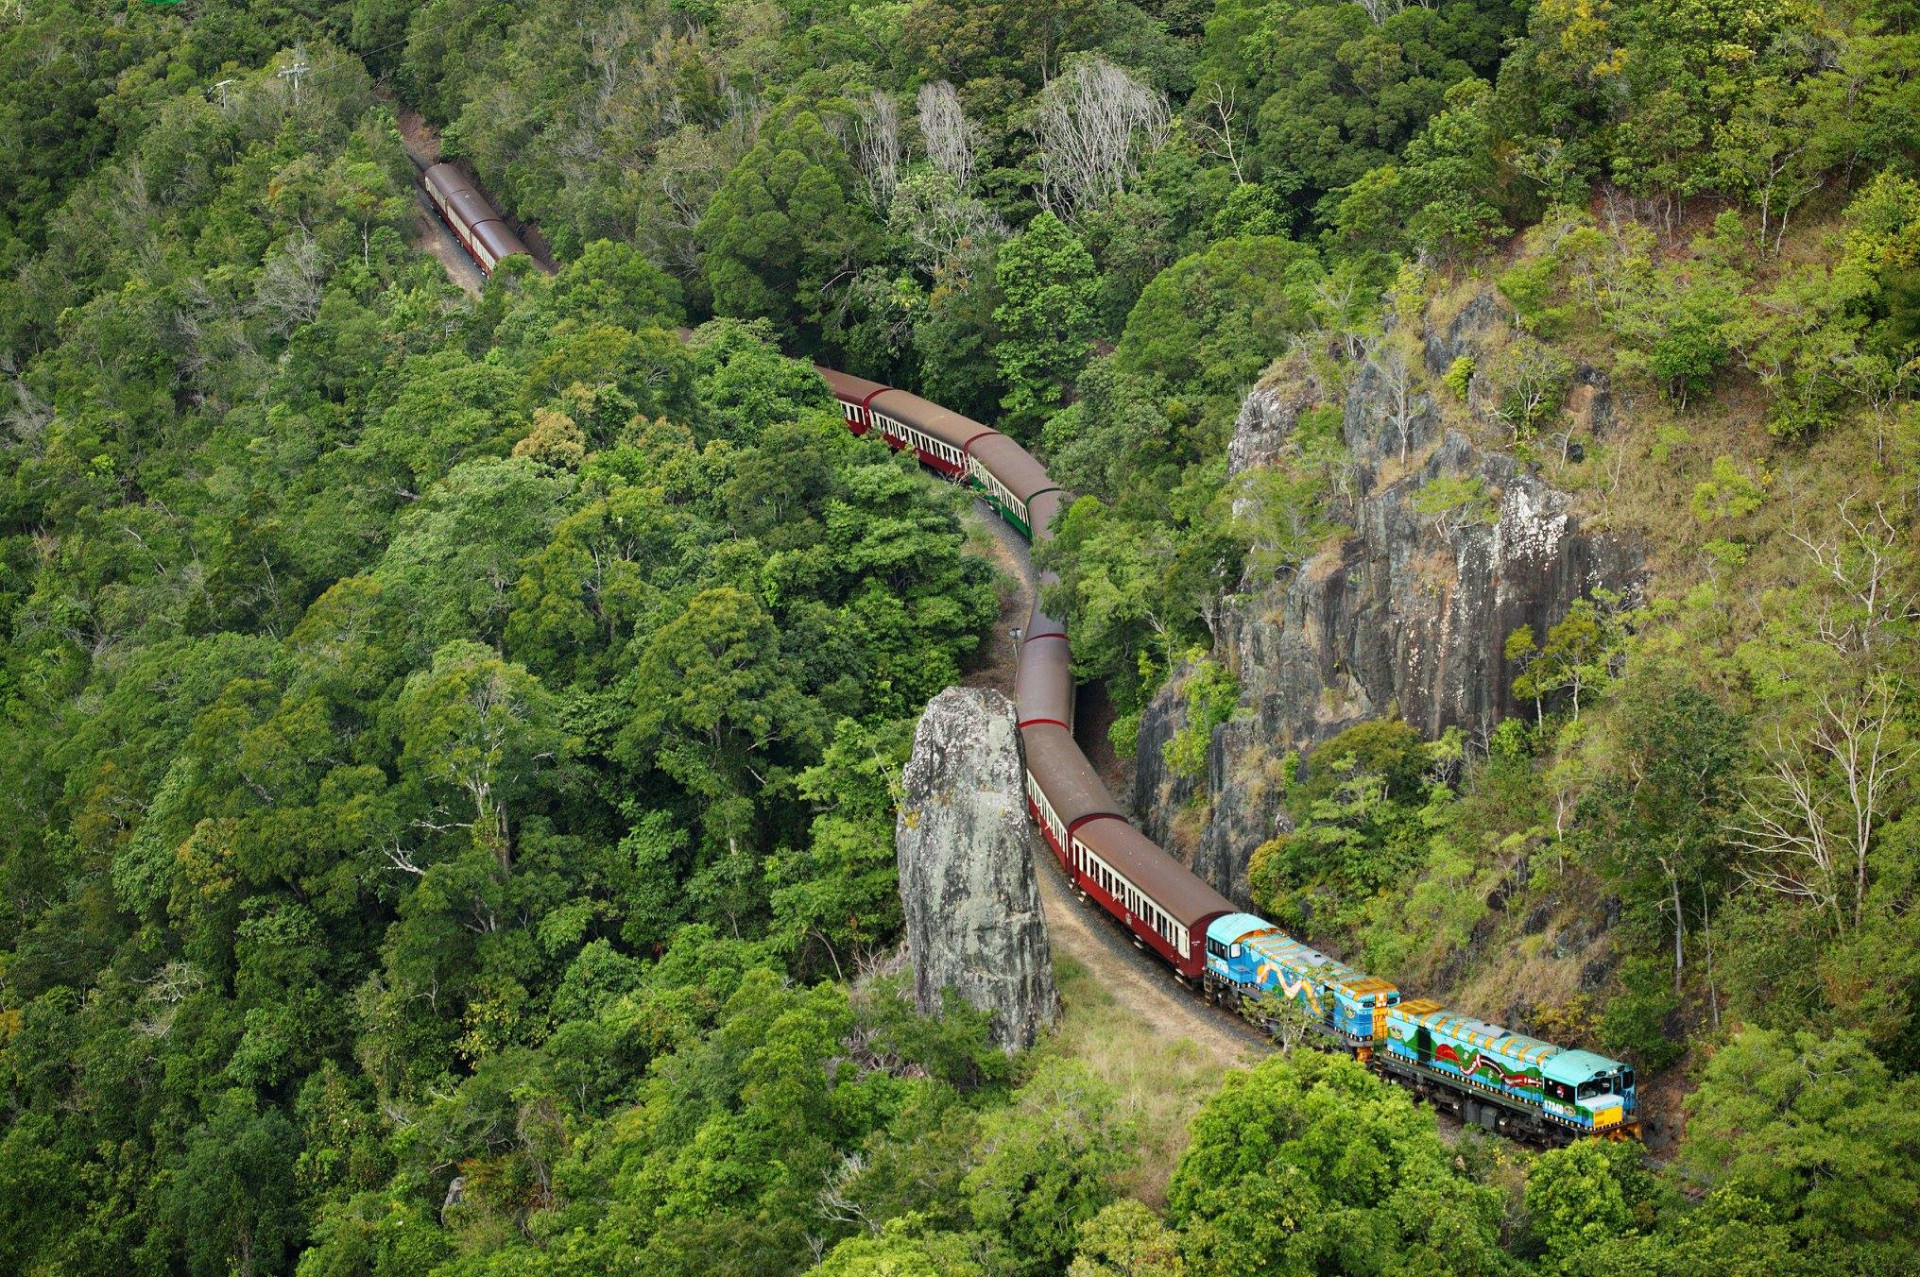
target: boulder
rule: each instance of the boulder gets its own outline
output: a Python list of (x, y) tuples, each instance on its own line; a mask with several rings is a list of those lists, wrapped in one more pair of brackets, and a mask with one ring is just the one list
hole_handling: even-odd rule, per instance
[(1010, 1052), (1028, 1046), (1059, 1014), (1049, 943), (1033, 862), (1035, 837), (1023, 801), (1023, 770), (1014, 708), (1004, 695), (980, 688), (951, 688), (931, 700), (916, 729), (912, 755), (906, 767), (896, 831), (896, 851), (917, 1008), (923, 1015), (938, 1012), (947, 989), (992, 1017), (992, 1040)]

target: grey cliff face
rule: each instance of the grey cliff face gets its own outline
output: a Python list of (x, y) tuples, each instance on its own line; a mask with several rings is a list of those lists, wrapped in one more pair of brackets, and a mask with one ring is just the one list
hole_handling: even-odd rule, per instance
[[(1632, 591), (1642, 572), (1634, 544), (1580, 527), (1569, 498), (1502, 453), (1484, 451), (1444, 421), (1427, 388), (1498, 319), (1491, 298), (1483, 294), (1441, 332), (1428, 332), (1407, 366), (1372, 360), (1352, 377), (1343, 404), (1344, 439), (1354, 468), (1352, 505), (1341, 517), (1352, 531), (1340, 545), (1269, 583), (1243, 583), (1243, 592), (1223, 600), (1215, 653), (1240, 679), (1242, 712), (1212, 735), (1202, 795), (1209, 805), (1197, 838), (1175, 817), (1195, 796), (1197, 786), (1164, 766), (1160, 747), (1185, 721), (1185, 699), (1177, 677), (1143, 714), (1134, 797), (1150, 834), (1189, 859), (1194, 870), (1232, 898), (1248, 901), (1247, 867), (1254, 849), (1286, 828), (1279, 802), (1282, 760), (1366, 719), (1397, 715), (1430, 738), (1453, 726), (1475, 735), (1517, 710), (1503, 648), (1508, 634), (1527, 624), (1542, 638), (1576, 600), (1597, 588)], [(1284, 364), (1271, 383), (1248, 394), (1239, 417), (1229, 462), (1236, 472), (1273, 462), (1317, 392)], [(1493, 517), (1456, 526), (1414, 508), (1417, 495), (1434, 479), (1481, 480)], [(1597, 422), (1604, 418), (1605, 387), (1583, 372), (1575, 391)]]
[(944, 990), (951, 988), (973, 1007), (992, 1013), (994, 1041), (1010, 1052), (1032, 1044), (1040, 1028), (1053, 1022), (1059, 1012), (1049, 944), (1033, 863), (1033, 836), (1024, 806), (1019, 739), (1013, 705), (996, 691), (953, 687), (931, 700), (917, 727), (896, 828), (896, 850), (917, 1008), (923, 1015), (939, 1011)]

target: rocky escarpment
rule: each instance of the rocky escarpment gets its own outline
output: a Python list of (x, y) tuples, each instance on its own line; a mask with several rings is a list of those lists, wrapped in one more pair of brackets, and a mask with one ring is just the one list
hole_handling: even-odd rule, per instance
[[(1640, 555), (1630, 542), (1581, 527), (1568, 498), (1507, 454), (1478, 447), (1464, 430), (1447, 422), (1434, 396), (1440, 376), (1462, 355), (1475, 356), (1499, 336), (1500, 320), (1491, 296), (1481, 295), (1449, 324), (1366, 361), (1351, 378), (1341, 406), (1352, 493), (1339, 518), (1352, 529), (1342, 541), (1274, 582), (1247, 582), (1221, 606), (1215, 654), (1240, 680), (1241, 711), (1213, 732), (1202, 781), (1176, 775), (1162, 762), (1162, 747), (1185, 723), (1185, 699), (1177, 677), (1142, 716), (1134, 801), (1150, 831), (1225, 894), (1247, 901), (1247, 864), (1254, 849), (1280, 831), (1280, 768), (1287, 751), (1307, 748), (1366, 718), (1397, 716), (1431, 737), (1452, 726), (1476, 735), (1515, 709), (1503, 643), (1523, 624), (1543, 636), (1575, 600), (1599, 587), (1631, 592), (1640, 575)], [(1284, 364), (1243, 402), (1229, 458), (1235, 474), (1272, 463), (1290, 447), (1300, 415), (1323, 396), (1302, 358)], [(1475, 480), (1482, 495), (1474, 518), (1423, 513), (1416, 504), (1435, 479)], [(1605, 383), (1583, 372), (1574, 395), (1591, 426), (1605, 428)], [(1478, 377), (1470, 401), (1486, 394)]]
[(1059, 1003), (1052, 973), (1050, 948), (1033, 863), (1033, 836), (1022, 799), (1022, 771), (1014, 706), (998, 692), (953, 687), (931, 700), (917, 727), (896, 828), (896, 850), (917, 1009), (924, 1015), (938, 1011), (946, 989), (993, 1016), (993, 1039), (1009, 1051), (1032, 1045), (1039, 1029), (1056, 1019)]

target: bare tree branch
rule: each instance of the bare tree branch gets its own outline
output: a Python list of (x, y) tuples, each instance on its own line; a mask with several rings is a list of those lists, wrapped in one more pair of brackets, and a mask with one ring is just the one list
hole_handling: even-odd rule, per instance
[(944, 80), (921, 86), (917, 97), (918, 123), (929, 161), (952, 178), (957, 189), (963, 193), (969, 188), (975, 171), (981, 139), (980, 129), (966, 118), (957, 92), (952, 84)]
[(890, 95), (875, 90), (855, 123), (854, 161), (865, 179), (869, 201), (877, 208), (885, 209), (898, 184), (904, 156), (900, 135), (898, 107)]
[(1035, 123), (1043, 181), (1037, 196), (1042, 205), (1068, 216), (1082, 208), (1097, 207), (1125, 189), (1137, 177), (1139, 152), (1155, 150), (1164, 142), (1172, 121), (1165, 99), (1129, 71), (1096, 55), (1076, 62), (1041, 93)]

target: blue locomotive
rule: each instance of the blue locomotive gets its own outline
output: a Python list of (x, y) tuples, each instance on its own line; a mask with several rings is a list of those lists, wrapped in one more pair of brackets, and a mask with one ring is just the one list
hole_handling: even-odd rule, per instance
[(1383, 1074), (1485, 1129), (1558, 1143), (1586, 1136), (1638, 1138), (1639, 1128), (1634, 1070), (1625, 1064), (1591, 1052), (1563, 1048), (1448, 1009), (1428, 1000), (1404, 1001), (1393, 983), (1360, 971), (1307, 946), (1256, 915), (1235, 912), (1215, 919), (1207, 929), (1206, 987), (1210, 998), (1245, 1004), (1268, 994), (1287, 999), (1303, 1010), (1328, 1047), (1349, 1050)]

